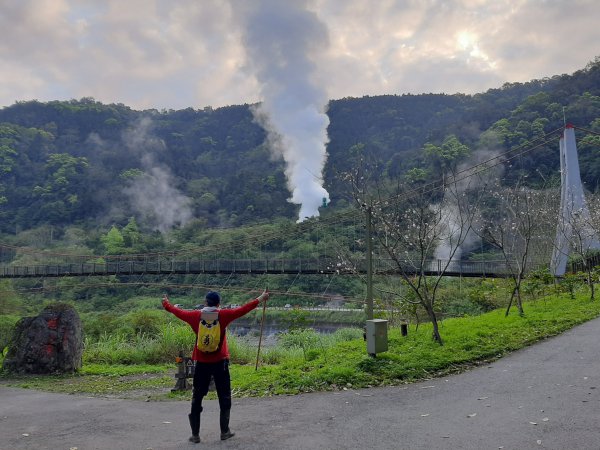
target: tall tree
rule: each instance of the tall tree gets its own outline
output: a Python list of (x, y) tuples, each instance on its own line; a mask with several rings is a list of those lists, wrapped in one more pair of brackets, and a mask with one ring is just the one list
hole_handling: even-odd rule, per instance
[(112, 255), (116, 255), (124, 253), (125, 246), (124, 239), (122, 234), (117, 227), (113, 225), (109, 231), (101, 239), (105, 247), (107, 254)]

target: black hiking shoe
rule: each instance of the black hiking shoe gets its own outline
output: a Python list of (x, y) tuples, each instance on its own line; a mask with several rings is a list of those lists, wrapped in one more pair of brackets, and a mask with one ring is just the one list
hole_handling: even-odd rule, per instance
[(236, 433), (231, 432), (231, 430), (227, 430), (226, 432), (222, 433), (221, 434), (221, 440), (226, 440), (236, 435), (234, 434)]
[(189, 438), (189, 442), (196, 443), (200, 443), (201, 441), (200, 437), (197, 435), (193, 435)]

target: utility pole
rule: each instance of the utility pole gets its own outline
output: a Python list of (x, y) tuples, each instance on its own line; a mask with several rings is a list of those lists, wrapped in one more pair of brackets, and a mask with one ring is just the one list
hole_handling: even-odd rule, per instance
[(373, 320), (373, 254), (372, 231), (372, 203), (369, 203), (366, 210), (367, 240), (367, 296), (365, 309), (367, 320)]
[(365, 308), (367, 317), (364, 336), (366, 341), (367, 353), (372, 357), (376, 357), (377, 353), (388, 351), (387, 325), (388, 321), (384, 319), (373, 319), (373, 252), (372, 229), (372, 201), (370, 200), (366, 208), (367, 236), (367, 298)]

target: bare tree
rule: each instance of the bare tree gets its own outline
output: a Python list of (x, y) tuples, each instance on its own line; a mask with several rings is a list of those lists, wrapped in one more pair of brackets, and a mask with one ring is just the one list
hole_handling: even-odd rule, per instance
[[(598, 239), (600, 222), (600, 198), (597, 196), (589, 196), (588, 201), (590, 208), (584, 207), (575, 209), (567, 207), (561, 216), (557, 227), (558, 241), (566, 241), (568, 250), (576, 257), (576, 264), (573, 266), (579, 266), (585, 274), (586, 280), (590, 290), (590, 300), (595, 300), (594, 271), (594, 264), (591, 255), (592, 251), (600, 249), (600, 244)], [(562, 248), (558, 251), (565, 251)]]
[[(358, 171), (351, 177), (354, 197), (359, 208), (372, 217), (373, 235), (377, 243), (377, 251), (390, 259), (404, 283), (413, 293), (414, 300), (408, 300), (409, 296), (402, 296), (407, 301), (422, 305), (433, 327), (432, 338), (442, 346), (443, 342), (439, 330), (438, 319), (435, 309), (438, 288), (442, 279), (453, 262), (453, 258), (469, 234), (477, 203), (469, 189), (469, 183), (460, 182), (453, 180), (444, 184), (426, 184), (413, 179), (395, 186), (394, 195), (385, 197), (384, 193), (390, 193), (389, 187), (378, 184), (372, 191), (368, 191), (364, 182), (366, 178)], [(447, 259), (432, 261), (435, 249), (442, 245), (447, 247)]]
[(514, 187), (502, 187), (498, 185), (491, 191), (491, 195), (484, 202), (485, 206), (480, 210), (478, 220), (479, 225), (478, 232), (483, 239), (494, 247), (502, 254), (506, 267), (507, 274), (513, 282), (513, 288), (505, 315), (509, 314), (512, 304), (516, 299), (516, 305), (520, 315), (524, 314), (521, 292), (521, 286), (527, 272), (532, 266), (539, 255), (533, 255), (533, 244), (543, 239), (544, 235), (543, 231), (548, 222), (549, 212), (548, 204), (549, 190), (534, 190), (518, 185)]

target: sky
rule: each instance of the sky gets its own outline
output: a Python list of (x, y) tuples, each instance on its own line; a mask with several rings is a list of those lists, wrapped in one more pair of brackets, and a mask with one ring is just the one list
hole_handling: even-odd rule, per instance
[[(329, 99), (387, 94), (452, 93), (477, 93), (510, 82), (520, 82), (578, 71), (600, 54), (600, 1), (594, 0), (215, 0), (0, 0), (0, 107), (26, 100), (64, 100), (92, 97), (104, 103), (122, 103), (136, 109), (173, 109), (214, 107), (263, 101), (272, 87), (260, 71), (270, 66), (256, 66), (262, 50), (249, 40), (260, 30), (249, 30), (248, 25), (266, 27), (272, 39), (290, 38), (302, 40), (304, 31), (312, 36), (305, 42), (307, 74), (311, 84)], [(299, 26), (279, 20), (282, 14), (270, 15), (271, 8), (285, 9), (286, 5), (298, 12), (304, 10), (311, 20), (298, 19)]]

